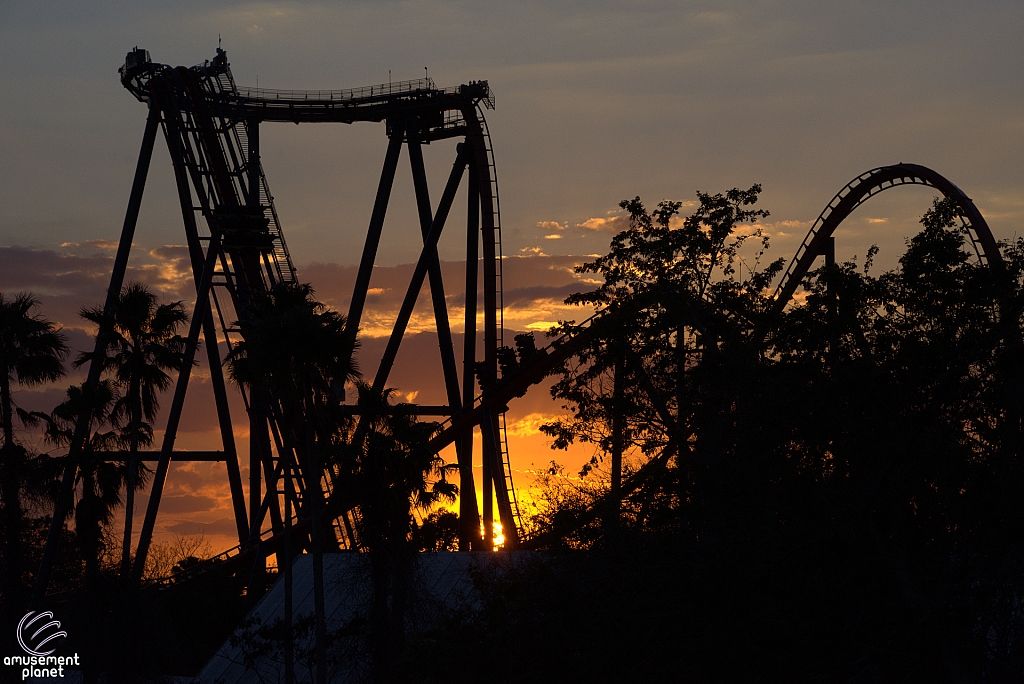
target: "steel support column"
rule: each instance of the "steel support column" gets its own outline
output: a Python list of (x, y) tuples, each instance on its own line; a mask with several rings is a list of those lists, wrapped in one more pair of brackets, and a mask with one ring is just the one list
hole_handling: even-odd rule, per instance
[(177, 381), (162, 445), (160, 460), (154, 475), (146, 515), (141, 532), (131, 579), (135, 583), (141, 579), (152, 538), (157, 514), (176, 436), (203, 320), (209, 308), (212, 276), (219, 250), (218, 235), (211, 239), (203, 270), (184, 355), (184, 362)]
[[(463, 404), (459, 386), (458, 373), (449, 321), (441, 269), (435, 248), (428, 264), (429, 281), (448, 402), (452, 415), (461, 412)], [(455, 444), (456, 456), (460, 474), (460, 504), (459, 549), (470, 550), (474, 539), (479, 539), (478, 522), (472, 467), (472, 433), (468, 439), (457, 440)], [(408, 143), (422, 233), (425, 240), (433, 223), (421, 146), (418, 141), (410, 139)], [(473, 319), (472, 329), (466, 328), (467, 340), (472, 340), (475, 353), (476, 263), (475, 257), (479, 214), (477, 195), (470, 189), (470, 217), (467, 223), (467, 240), (471, 242), (474, 258), (472, 263), (467, 259), (467, 273), (472, 272), (473, 297), (470, 308), (469, 279), (467, 275), (466, 320)], [(473, 368), (471, 363), (464, 366), (464, 376), (469, 378), (470, 394), (467, 400), (472, 404)], [(474, 213), (473, 203), (477, 205)], [(466, 155), (471, 161), (472, 155)]]
[[(471, 150), (468, 166), (467, 244), (466, 255), (463, 372), (463, 409), (468, 410), (473, 407), (475, 399), (475, 375), (477, 316), (477, 299), (479, 260), (479, 221), (480, 217), (479, 180), (476, 158)], [(459, 538), (460, 550), (478, 549), (481, 543), (479, 510), (477, 505), (473, 469), (473, 429), (471, 428), (461, 437), (462, 449), (458, 459), (460, 478), (460, 513)]]
[(358, 272), (347, 319), (348, 328), (357, 332), (361, 317), (370, 281), (399, 158), (403, 141), (403, 131), (396, 128), (392, 132), (377, 192)]
[(260, 512), (260, 503), (262, 492), (262, 484), (261, 471), (263, 459), (261, 453), (260, 431), (265, 429), (265, 419), (259, 411), (256, 402), (254, 393), (250, 393), (249, 410), (249, 457), (249, 498), (250, 544), (259, 538), (262, 519)]
[[(490, 460), (494, 487), (494, 497), (496, 501), (506, 548), (515, 548), (518, 543), (518, 534), (511, 506), (508, 489), (504, 484), (504, 468), (501, 459), (500, 436), (497, 413), (486, 409), (480, 422), (484, 447), (484, 458)], [(493, 535), (489, 543), (493, 544)]]
[[(497, 286), (496, 261), (498, 257), (495, 233), (493, 199), (491, 194), (488, 161), (481, 137), (473, 142), (479, 171), (488, 171), (480, 180), (481, 190), (480, 194), (483, 244), (484, 298), (484, 362), (489, 373), (496, 377), (498, 340), (497, 327)], [(481, 422), (483, 461), (483, 510), (485, 534), (485, 545), (490, 549), (493, 544), (493, 498), (496, 490), (504, 489), (504, 479), (502, 475), (501, 454), (497, 439), (488, 439), (487, 430), (497, 431), (496, 416), (486, 414)]]
[[(427, 268), (436, 328), (448, 403), (454, 413), (461, 409), (461, 401), (457, 367), (449, 321), (442, 274), (436, 248), (427, 255)], [(433, 221), (426, 176), (420, 142), (410, 138), (408, 145), (422, 236), (425, 241), (429, 235)]]
[(436, 247), (462, 177), (467, 161), (465, 147), (461, 146), (428, 234), (424, 239), (424, 243), (397, 319), (373, 383), (374, 392), (383, 391), (424, 280), (431, 253), (436, 260)]
[(246, 123), (246, 133), (248, 142), (247, 159), (248, 192), (247, 203), (249, 207), (258, 207), (261, 203), (260, 191), (261, 187), (260, 136), (259, 120), (249, 119)]
[[(156, 107), (150, 107), (129, 200), (104, 304), (104, 320), (112, 313), (123, 286), (124, 277), (133, 240), (160, 120), (160, 115)], [(68, 454), (68, 464), (62, 476), (61, 485), (51, 521), (34, 589), (33, 605), (37, 605), (45, 594), (64, 523), (71, 505), (81, 448), (90, 428), (90, 421), (78, 417)], [(104, 366), (96, 360), (107, 347), (110, 330), (102, 325), (97, 334), (93, 360), (83, 389), (87, 406), (92, 393), (99, 381)]]
[[(207, 307), (202, 323), (202, 334), (206, 349), (222, 441), (224, 447), (227, 471), (239, 543), (244, 543), (248, 537), (248, 522), (235, 442), (215, 325), (211, 308)], [(175, 164), (176, 180), (195, 286), (198, 294), (204, 266), (204, 257), (191, 200), (191, 193), (183, 164)], [(175, 127), (169, 130), (170, 134), (177, 134)]]

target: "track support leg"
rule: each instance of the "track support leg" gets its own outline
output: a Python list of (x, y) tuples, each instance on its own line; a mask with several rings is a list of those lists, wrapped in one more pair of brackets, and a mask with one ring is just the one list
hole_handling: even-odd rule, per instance
[[(468, 179), (467, 236), (463, 368), (463, 410), (471, 410), (475, 400), (475, 373), (477, 325), (477, 303), (480, 217), (479, 176), (475, 156), (471, 152), (469, 156)], [(471, 427), (460, 439), (463, 448), (458, 452), (460, 479), (459, 550), (480, 549), (481, 543), (479, 510), (477, 505), (473, 469), (473, 431)]]
[(351, 330), (357, 330), (359, 325), (371, 277), (389, 200), (403, 141), (403, 131), (394, 129), (389, 144), (371, 218), (347, 319), (347, 324)]
[[(160, 114), (156, 108), (150, 107), (132, 188), (104, 305), (104, 313), (110, 314), (121, 291), (140, 209), (155, 141), (160, 121)], [(64, 523), (71, 505), (79, 457), (83, 443), (90, 429), (90, 421), (78, 418), (69, 451), (69, 463), (62, 476), (61, 486), (55, 506), (36, 580), (32, 605), (36, 607), (45, 594)], [(102, 371), (102, 365), (94, 360), (91, 364), (84, 388), (87, 399), (98, 384)], [(106, 347), (109, 330), (100, 329), (97, 334), (95, 350), (98, 355)]]
[(459, 153), (454, 164), (428, 234), (424, 239), (424, 244), (412, 276), (396, 322), (373, 383), (374, 392), (382, 392), (385, 386), (427, 272), (431, 254), (436, 261), (436, 248), (468, 160), (464, 147), (460, 147)]

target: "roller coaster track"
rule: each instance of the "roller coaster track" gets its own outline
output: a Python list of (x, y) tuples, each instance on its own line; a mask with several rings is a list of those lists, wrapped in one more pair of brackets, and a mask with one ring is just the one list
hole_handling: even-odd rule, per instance
[(1002, 264), (1002, 258), (997, 244), (986, 222), (972, 200), (954, 184), (933, 170), (920, 165), (900, 163), (876, 168), (859, 175), (844, 186), (823, 209), (799, 247), (783, 275), (775, 292), (773, 314), (779, 313), (790, 300), (817, 257), (824, 254), (827, 242), (837, 228), (853, 211), (867, 200), (885, 190), (903, 185), (922, 185), (934, 188), (956, 203), (966, 221), (966, 228), (976, 251), (985, 262), (992, 265)]
[[(497, 171), (489, 130), (483, 110), (484, 106), (493, 107), (493, 101), (484, 101), (476, 105), (476, 114), (480, 123), (483, 146), (486, 157), (489, 201), (485, 198), (482, 203), (485, 208), (490, 205), (495, 242), (496, 256), (494, 262), (494, 288), (496, 295), (495, 310), (497, 334), (497, 346), (504, 346), (503, 259), (500, 204)], [(497, 416), (497, 449), (508, 499), (507, 504), (499, 498), (499, 508), (507, 508), (506, 514), (513, 523), (512, 533), (522, 529), (521, 514), (514, 485), (507, 438), (506, 411), (498, 411)]]
[[(1002, 265), (1002, 255), (987, 223), (971, 199), (953, 183), (933, 170), (920, 165), (903, 163), (873, 169), (861, 174), (844, 186), (826, 206), (799, 247), (777, 287), (769, 321), (781, 312), (817, 257), (823, 254), (827, 241), (844, 219), (868, 199), (885, 190), (903, 185), (922, 185), (935, 188), (958, 205), (973, 247), (983, 262), (995, 266)], [(450, 444), (474, 417), (489, 407), (504, 409), (509, 402), (520, 396), (578, 352), (612, 322), (610, 315), (598, 313), (553, 341), (513, 375), (478, 397), (471, 411), (461, 417), (450, 419), (441, 424), (442, 429), (431, 444), (438, 449)], [(663, 466), (675, 452), (680, 436), (661, 451), (661, 453), (623, 483), (622, 496), (638, 487), (649, 476), (651, 468)], [(575, 521), (577, 527), (589, 523), (608, 502), (601, 499)], [(555, 540), (550, 532), (537, 538), (525, 540), (521, 548), (537, 548)], [(654, 401), (656, 393), (648, 380), (648, 393)]]
[[(340, 90), (293, 91), (238, 87), (233, 78), (225, 51), (218, 49), (214, 59), (189, 68), (151, 62), (148, 51), (134, 48), (119, 71), (121, 84), (150, 110), (104, 309), (112, 312), (124, 280), (157, 133), (162, 127), (171, 159), (197, 294), (185, 351), (186, 361), (177, 378), (130, 579), (140, 580), (171, 460), (189, 460), (189, 452), (173, 449), (196, 350), (205, 340), (240, 545), (219, 555), (226, 563), (279, 550), (281, 534), (295, 520), (293, 553), (314, 542), (310, 535), (311, 501), (325, 500), (338, 545), (355, 547), (353, 502), (335, 484), (331, 468), (321, 472), (307, 449), (307, 426), (317, 435), (319, 417), (306, 415), (301, 402), (286, 406), (270, 387), (250, 387), (241, 394), (249, 417), (250, 468), (248, 503), (243, 490), (219, 347), (225, 339), (230, 353), (246, 337), (254, 301), (277, 286), (298, 281), (259, 155), (261, 123), (385, 122), (388, 147), (349, 310), (348, 327), (358, 329), (370, 282), (401, 148), (408, 147), (423, 240), (421, 252), (373, 385), (382, 391), (428, 273), (448, 402), (445, 406), (392, 407), (391, 413), (462, 415), (464, 403), (473, 403), (477, 336), (468, 333), (461, 389), (436, 248), (467, 167), (470, 180), (467, 232), (467, 284), (471, 282), (475, 302), (481, 235), (483, 251), (484, 368), (497, 375), (497, 351), (503, 344), (502, 240), (496, 164), (484, 110), (495, 106), (487, 81), (476, 81), (441, 90), (428, 78)], [(502, 413), (481, 416), (487, 486), (492, 486), (501, 520), (514, 547), (519, 519)], [(35, 588), (37, 600), (45, 592), (64, 520), (73, 501), (75, 475), (88, 426), (81, 420), (69, 447), (69, 466), (63, 476)], [(435, 210), (429, 198), (421, 144), (464, 137)], [(463, 503), (474, 502), (464, 520), (476, 517), (471, 438), (457, 443)], [(88, 395), (101, 379), (102, 364), (92, 363), (85, 386)], [(474, 330), (479, 307), (466, 307), (467, 331)], [(96, 340), (99, 359), (110, 333), (101, 327)], [(476, 541), (475, 524), (459, 530), (468, 545)], [(484, 506), (485, 529), (491, 530), (491, 510)], [(350, 415), (359, 415), (361, 407), (350, 404)]]
[[(994, 265), (1003, 263), (998, 246), (986, 222), (971, 199), (956, 186), (933, 170), (915, 164), (899, 164), (873, 169), (858, 176), (843, 187), (825, 207), (796, 252), (776, 289), (772, 317), (780, 313), (817, 257), (824, 252), (826, 242), (843, 220), (868, 199), (887, 189), (903, 185), (923, 185), (934, 188), (958, 204), (974, 247), (985, 262)], [(524, 394), (602, 334), (608, 334), (615, 317), (622, 316), (621, 312), (614, 315), (598, 313), (555, 339), (488, 389), (478, 394), (461, 414), (446, 419), (431, 442), (432, 449), (439, 451), (454, 442), (489, 411), (504, 414), (509, 403)], [(656, 469), (665, 466), (678, 449), (681, 437), (677, 435), (656, 457), (623, 482), (621, 495), (625, 496), (642, 485)], [(250, 555), (239, 546), (217, 556), (222, 562), (209, 565), (229, 569), (245, 562)], [(600, 499), (574, 521), (573, 529), (588, 524), (608, 508), (609, 501)], [(558, 531), (548, 531), (534, 538), (522, 539), (521, 548), (540, 548), (557, 540)], [(263, 542), (269, 550), (279, 548), (283, 543), (281, 536), (267, 533)], [(672, 422), (663, 403), (660, 409), (667, 424)], [(648, 379), (647, 392), (657, 401), (656, 392)], [(503, 464), (510, 476), (507, 452), (503, 452)], [(515, 512), (517, 526), (521, 524), (518, 507)], [(336, 516), (340, 507), (328, 512)], [(299, 529), (309, 521), (299, 521)]]
[[(899, 164), (873, 169), (858, 176), (843, 187), (825, 207), (796, 252), (776, 289), (772, 317), (781, 312), (817, 257), (824, 253), (826, 242), (845, 218), (864, 202), (884, 190), (903, 185), (923, 185), (937, 189), (946, 197), (955, 201), (960, 209), (973, 245), (985, 262), (994, 265), (1003, 263), (998, 246), (986, 222), (971, 199), (956, 186), (933, 170), (915, 164)], [(432, 448), (438, 451), (451, 444), (488, 411), (504, 414), (510, 402), (521, 396), (607, 330), (613, 319), (608, 314), (597, 314), (552, 341), (511, 373), (506, 374), (492, 387), (476, 396), (472, 404), (459, 415), (446, 419), (431, 442)], [(661, 453), (623, 482), (621, 495), (625, 496), (643, 485), (655, 470), (665, 466), (677, 450), (680, 442), (678, 437), (662, 449)], [(249, 556), (240, 546), (217, 557), (226, 562), (210, 564), (222, 568), (243, 567)], [(609, 505), (606, 497), (597, 501), (574, 521), (573, 529), (586, 525), (601, 514)], [(534, 538), (521, 540), (520, 548), (541, 548), (556, 541), (560, 531), (548, 531)], [(264, 543), (267, 549), (276, 549), (284, 543), (280, 535), (266, 534)], [(502, 461), (509, 480), (509, 490), (514, 493), (506, 450), (502, 451)], [(523, 530), (517, 505), (514, 515), (518, 529)], [(500, 225), (495, 201), (495, 226)], [(651, 385), (647, 392), (657, 399)], [(339, 510), (329, 510), (329, 515), (336, 516)], [(299, 522), (299, 530), (309, 520)]]
[[(212, 245), (217, 224), (254, 221), (243, 207), (255, 208), (270, 240), (256, 264), (250, 253), (222, 249), (213, 274), (213, 309), (230, 347), (243, 337), (231, 323), (245, 303), (245, 290), (267, 290), (277, 283), (297, 281), (267, 181), (255, 152), (259, 146), (247, 121), (319, 122), (387, 121), (390, 131), (396, 110), (420, 124), (405, 135), (425, 142), (463, 136), (474, 144), (484, 242), (485, 341), (486, 361), (495, 366), (495, 350), (504, 346), (501, 223), (496, 165), (483, 108), (493, 108), (494, 100), (485, 82), (442, 91), (429, 78), (345, 90), (290, 91), (237, 87), (225, 62), (183, 69), (147, 63), (124, 75), (123, 82), (140, 100), (160, 99), (169, 145), (178, 145), (199, 203), (210, 232), (198, 238)], [(430, 446), (438, 451), (493, 420), (496, 458), (504, 486), (496, 489), (499, 513), (514, 545), (523, 525), (512, 477), (505, 423), (507, 405), (549, 375), (596, 338), (607, 332), (621, 314), (598, 314), (550, 342), (478, 395), (464, 398), (462, 408), (442, 423)], [(775, 291), (771, 319), (782, 311), (838, 226), (863, 202), (886, 189), (902, 185), (931, 186), (957, 203), (976, 252), (990, 265), (1002, 263), (998, 246), (977, 207), (961, 190), (933, 170), (911, 163), (874, 168), (846, 183), (821, 212), (786, 269)], [(243, 571), (258, 554), (267, 555), (285, 548), (279, 514), (270, 529), (253, 531), (246, 540), (176, 579), (180, 580), (212, 570)], [(320, 480), (337, 541), (342, 547), (355, 548), (353, 506), (335, 486), (329, 469)], [(270, 501), (281, 494), (282, 460), (265, 463), (268, 490), (260, 517), (277, 509)], [(289, 451), (288, 424), (277, 405), (270, 405), (270, 432), (278, 453)], [(640, 485), (653, 468), (664, 465), (681, 443), (678, 434), (658, 457), (622, 485), (624, 493)], [(292, 535), (310, 534), (310, 519), (300, 499)], [(226, 313), (215, 292), (226, 291), (234, 312)], [(667, 424), (675, 424), (662, 401), (659, 410)], [(646, 385), (653, 402), (661, 402), (648, 378)], [(542, 546), (546, 538), (530, 540), (528, 546)], [(580, 525), (594, 517), (583, 515)]]

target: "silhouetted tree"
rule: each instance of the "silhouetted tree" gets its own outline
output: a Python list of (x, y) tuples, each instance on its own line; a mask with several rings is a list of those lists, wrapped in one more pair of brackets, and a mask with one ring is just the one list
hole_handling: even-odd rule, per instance
[[(550, 393), (564, 402), (571, 415), (540, 428), (554, 438), (555, 448), (567, 448), (574, 440), (596, 445), (599, 454), (584, 468), (584, 475), (607, 453), (618, 457), (633, 445), (649, 455), (665, 447), (673, 433), (678, 443), (689, 442), (693, 435), (688, 415), (696, 406), (714, 399), (695, 395), (691, 378), (719, 362), (725, 347), (742, 343), (751, 333), (747, 321), (760, 315), (769, 303), (764, 289), (783, 267), (782, 259), (763, 267), (761, 262), (768, 248), (768, 237), (755, 222), (769, 213), (753, 207), (762, 188), (756, 185), (747, 190), (733, 189), (724, 194), (698, 193), (699, 207), (684, 220), (677, 217), (682, 202), (663, 201), (650, 213), (638, 197), (619, 203), (629, 214), (629, 228), (614, 237), (608, 254), (576, 268), (578, 273), (595, 273), (604, 279), (595, 290), (570, 296), (565, 303), (592, 306), (604, 318), (598, 335), (562, 372)], [(743, 253), (743, 244), (752, 239), (758, 244), (750, 254)], [(575, 324), (563, 324), (555, 332), (573, 332)]]
[[(112, 521), (114, 510), (122, 503), (121, 489), (126, 479), (126, 465), (108, 460), (107, 453), (124, 448), (124, 436), (114, 429), (100, 431), (105, 426), (110, 426), (110, 414), (119, 397), (110, 380), (101, 380), (92, 394), (92, 402), (86, 402), (82, 385), (72, 385), (67, 391), (65, 400), (49, 413), (33, 412), (32, 416), (45, 424), (45, 439), (56, 447), (66, 447), (71, 443), (77, 421), (88, 421), (90, 427), (80, 455), (76, 478), (77, 498), (71, 512), (75, 521), (75, 535), (85, 561), (85, 579), (87, 585), (94, 584), (100, 579), (103, 558), (107, 550), (103, 531)], [(68, 455), (51, 458), (57, 479), (64, 468), (73, 467)]]
[[(690, 256), (715, 254), (712, 228), (685, 233), (687, 223), (661, 218), (659, 248), (619, 235), (605, 259), (610, 286), (577, 298), (616, 315), (579, 366), (569, 366), (555, 390), (575, 413), (551, 431), (557, 442), (588, 437), (608, 450), (614, 417), (612, 370), (623, 353), (634, 363), (623, 393), (642, 406), (627, 413), (633, 443), (662, 445), (677, 428), (681, 452), (643, 477), (627, 497), (630, 536), (605, 553), (602, 528), (593, 527), (574, 541), (596, 550), (584, 557), (557, 555), (484, 580), (483, 608), (431, 638), (470, 655), (461, 670), (488, 662), (512, 662), (511, 653), (530, 652), (530, 661), (516, 661), (509, 680), (565, 677), (699, 682), (707, 679), (996, 681), (1017, 679), (1024, 663), (1024, 624), (1018, 607), (1024, 592), (1024, 517), (1018, 504), (1024, 492), (1021, 440), (1021, 305), (1024, 300), (1024, 240), (1001, 244), (1004, 266), (973, 260), (955, 204), (942, 200), (932, 206), (893, 272), (871, 275), (872, 258), (819, 268), (804, 280), (805, 295), (774, 321), (765, 320), (771, 269), (740, 280), (724, 268), (711, 278), (691, 277), (684, 263), (708, 263)], [(676, 425), (640, 418), (651, 386), (664, 398)], [(581, 516), (553, 511), (547, 521), (571, 535)], [(704, 217), (736, 215), (735, 208), (721, 212), (697, 210)], [(459, 681), (451, 668), (435, 677)]]
[[(352, 357), (356, 346), (355, 331), (349, 330), (343, 315), (328, 308), (313, 298), (314, 290), (308, 284), (278, 284), (271, 292), (256, 297), (246, 319), (237, 323), (244, 328), (245, 339), (238, 344), (227, 360), (232, 379), (242, 384), (273, 389), (281, 400), (302, 409), (306, 402), (313, 402), (318, 412), (337, 404), (344, 384), (355, 380), (359, 374)], [(318, 430), (329, 431), (332, 425), (325, 418), (322, 425), (317, 425), (319, 413), (312, 413), (311, 419)]]
[(458, 487), (446, 479), (449, 474), (457, 471), (457, 464), (446, 464), (428, 443), (438, 428), (436, 423), (418, 422), (412, 415), (395, 415), (390, 404), (391, 389), (379, 394), (364, 383), (357, 383), (361, 423), (348, 441), (339, 445), (337, 461), (341, 470), (341, 478), (357, 503), (359, 512), (358, 532), (361, 543), (369, 550), (373, 591), (370, 624), (371, 671), (375, 682), (395, 681), (405, 643), (405, 616), (415, 552), (411, 539), (414, 527), (413, 508), (428, 510), (441, 501), (454, 502)]
[(430, 552), (457, 551), (458, 527), (458, 515), (450, 511), (441, 511), (428, 514), (421, 524), (418, 524), (412, 532), (412, 539), (413, 545), (416, 549)]
[[(176, 333), (178, 328), (190, 319), (181, 302), (158, 305), (156, 296), (143, 284), (129, 282), (120, 293), (108, 318), (102, 307), (84, 308), (80, 314), (87, 320), (110, 331), (108, 349), (100, 351), (99, 361), (115, 384), (122, 391), (110, 414), (111, 422), (123, 427), (129, 447), (129, 457), (126, 465), (125, 520), (121, 561), (121, 575), (127, 579), (131, 561), (131, 541), (135, 491), (143, 486), (147, 471), (137, 456), (138, 448), (152, 443), (152, 425), (159, 407), (159, 393), (170, 387), (171, 379), (166, 370), (180, 370), (184, 360), (185, 339)], [(96, 352), (81, 353), (74, 365), (80, 366), (93, 361)]]
[[(336, 411), (344, 385), (358, 376), (352, 357), (356, 346), (355, 330), (348, 330), (345, 317), (313, 299), (313, 289), (307, 284), (279, 284), (269, 293), (256, 297), (246, 319), (238, 323), (244, 331), (244, 338), (227, 358), (232, 379), (258, 394), (262, 392), (280, 401), (290, 425), (292, 440), (304, 450), (309, 466), (304, 474), (313, 520), (311, 542), (314, 569), (315, 615), (317, 643), (318, 682), (326, 682), (326, 631), (324, 611), (322, 543), (324, 536), (322, 501), (323, 454), (336, 440), (343, 421)], [(287, 558), (284, 566), (289, 580), (291, 559)]]
[(15, 612), (23, 606), (23, 586), (22, 538), (24, 523), (24, 514), (21, 492), (26, 474), (28, 455), (26, 449), (15, 439), (13, 385), (31, 386), (56, 380), (64, 374), (63, 361), (68, 352), (64, 336), (51, 321), (33, 312), (39, 301), (30, 294), (22, 293), (8, 299), (0, 292), (0, 418), (2, 422), (3, 445), (0, 449), (0, 496), (3, 500), (4, 568), (2, 591), (7, 608)]

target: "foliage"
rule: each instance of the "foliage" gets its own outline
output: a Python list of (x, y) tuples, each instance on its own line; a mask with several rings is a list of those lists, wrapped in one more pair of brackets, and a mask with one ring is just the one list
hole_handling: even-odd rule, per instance
[[(244, 330), (244, 339), (236, 345), (226, 360), (231, 378), (237, 383), (250, 389), (250, 401), (258, 410), (269, 411), (270, 396), (280, 402), (293, 439), (299, 437), (297, 448), (313, 457), (311, 462), (327, 466), (324, 460), (351, 425), (351, 420), (337, 411), (346, 383), (355, 381), (359, 373), (352, 356), (357, 346), (354, 331), (348, 328), (345, 317), (315, 300), (312, 288), (306, 284), (278, 284), (269, 292), (256, 297), (243, 320), (235, 323)], [(306, 473), (306, 487), (320, 489), (322, 472)]]
[(428, 514), (425, 519), (412, 530), (412, 544), (414, 549), (431, 552), (454, 551), (458, 550), (458, 515), (450, 511), (441, 511)]
[(135, 429), (143, 440), (151, 438), (152, 426), (143, 434), (142, 421), (154, 421), (159, 407), (159, 393), (169, 388), (171, 379), (166, 370), (179, 370), (184, 362), (185, 339), (176, 333), (178, 328), (190, 319), (181, 301), (157, 306), (157, 298), (145, 285), (130, 282), (120, 293), (109, 315), (100, 307), (86, 308), (80, 313), (86, 320), (108, 330), (109, 338), (107, 348), (99, 351), (98, 357), (92, 352), (81, 353), (74, 364), (78, 367), (97, 359), (116, 387), (122, 390), (110, 413), (110, 420), (117, 425), (125, 425), (129, 431)]
[[(627, 491), (620, 535), (592, 524), (582, 529), (575, 499), (548, 514), (548, 525), (591, 550), (588, 556), (565, 556), (506, 579), (491, 578), (483, 589), (495, 612), (467, 616), (447, 634), (486, 661), (523, 648), (537, 654), (538, 670), (521, 667), (510, 680), (550, 674), (619, 672), (607, 634), (629, 641), (639, 634), (642, 679), (653, 681), (701, 681), (710, 677), (779, 680), (998, 680), (1019, 675), (1024, 631), (1019, 606), (1024, 590), (1024, 519), (1016, 503), (1024, 494), (1020, 349), (1024, 295), (1024, 239), (1002, 244), (1003, 266), (972, 260), (957, 205), (937, 199), (893, 271), (872, 276), (871, 261), (826, 266), (807, 275), (805, 298), (767, 325), (768, 297), (759, 273), (741, 286), (723, 266), (719, 276), (701, 279), (679, 263), (705, 263), (716, 251), (701, 234), (672, 236), (671, 220), (661, 219), (661, 240), (679, 259), (663, 269), (673, 275), (620, 286), (636, 273), (658, 273), (645, 254), (623, 251), (632, 241), (622, 236), (613, 241), (606, 286), (580, 297), (622, 317), (602, 332), (583, 364), (568, 367), (554, 391), (575, 413), (550, 431), (558, 445), (585, 438), (609, 450), (613, 414), (607, 373), (624, 356), (633, 360), (628, 391), (649, 413), (660, 395), (665, 403), (658, 423), (631, 413), (628, 436), (642, 450), (678, 439), (679, 452)], [(582, 635), (559, 652), (581, 653), (565, 665), (547, 644), (566, 634)], [(715, 301), (693, 296), (703, 282)], [(625, 566), (629, 579), (605, 581)], [(588, 601), (608, 607), (606, 613), (588, 611)]]
[(357, 345), (354, 330), (349, 330), (344, 317), (314, 299), (312, 288), (306, 284), (278, 284), (268, 293), (256, 297), (246, 319), (237, 323), (243, 328), (245, 339), (236, 346), (227, 360), (231, 378), (242, 385), (272, 388), (284, 402), (298, 405), (310, 398), (320, 407), (336, 405), (346, 382), (354, 381), (359, 375), (351, 357)]
[(18, 409), (13, 396), (13, 384), (31, 386), (53, 381), (64, 375), (63, 360), (69, 351), (63, 333), (49, 320), (33, 312), (39, 301), (31, 294), (21, 293), (8, 299), (0, 292), (0, 415), (3, 443), (0, 447), (0, 496), (2, 500), (3, 570), (0, 592), (4, 598), (4, 610), (15, 612), (22, 607), (24, 574), (21, 540), (25, 530), (24, 501), (25, 489), (40, 485), (39, 464), (16, 439), (13, 416)]
[(4, 416), (3, 436), (5, 446), (14, 444), (14, 435), (10, 425), (13, 409), (10, 382), (25, 386), (32, 386), (57, 380), (64, 375), (63, 360), (69, 352), (63, 333), (48, 319), (31, 311), (38, 306), (38, 300), (32, 295), (23, 292), (9, 300), (0, 292), (0, 383), (3, 389), (2, 395)]
[[(111, 412), (118, 399), (117, 391), (109, 380), (101, 380), (94, 389), (89, 402), (83, 385), (74, 385), (68, 388), (64, 401), (48, 413), (35, 412), (23, 416), (45, 424), (45, 440), (57, 448), (70, 446), (78, 421), (86, 421), (90, 426), (78, 458), (75, 483), (78, 493), (73, 507), (67, 512), (74, 516), (76, 538), (85, 560), (85, 576), (87, 581), (96, 581), (99, 577), (107, 547), (104, 531), (112, 521), (113, 511), (122, 504), (121, 491), (126, 478), (127, 470), (124, 464), (108, 460), (105, 454), (125, 448), (124, 435), (115, 429), (101, 431), (104, 426), (109, 426)], [(51, 497), (56, 498), (63, 471), (73, 465), (68, 455), (50, 457), (48, 466), (53, 470)]]
[(169, 541), (155, 542), (150, 546), (143, 575), (143, 581), (151, 580), (166, 579), (194, 565), (213, 556), (213, 551), (208, 540), (201, 534), (185, 535), (174, 534)]
[[(744, 340), (749, 333), (735, 322), (759, 316), (767, 307), (766, 287), (782, 268), (781, 259), (761, 269), (761, 262), (768, 248), (768, 237), (755, 222), (769, 213), (753, 207), (762, 188), (756, 185), (747, 190), (733, 189), (724, 194), (698, 193), (699, 206), (693, 214), (681, 220), (677, 217), (682, 202), (663, 201), (650, 213), (638, 197), (619, 203), (630, 215), (629, 228), (613, 238), (609, 254), (576, 268), (578, 273), (595, 273), (605, 281), (591, 292), (571, 295), (565, 303), (594, 306), (601, 318), (601, 332), (565, 369), (551, 390), (552, 396), (563, 401), (572, 415), (541, 427), (561, 449), (576, 441), (594, 444), (599, 450), (591, 466), (612, 450), (612, 415), (622, 418), (626, 448), (637, 447), (648, 455), (665, 446), (670, 433), (682, 427), (674, 424), (689, 408), (686, 388), (689, 373), (707, 355), (716, 356), (724, 345)], [(613, 376), (617, 367), (625, 374), (623, 398), (612, 402)], [(561, 325), (554, 333), (574, 332), (579, 328), (570, 322)], [(755, 240), (756, 248), (751, 255), (743, 247), (748, 240)]]
[(129, 457), (126, 464), (125, 522), (121, 564), (122, 576), (127, 577), (130, 569), (132, 528), (135, 491), (144, 487), (148, 471), (136, 457), (139, 447), (151, 444), (153, 435), (152, 422), (156, 419), (159, 393), (170, 387), (171, 379), (166, 370), (180, 370), (185, 363), (185, 340), (176, 330), (190, 319), (181, 301), (157, 306), (157, 297), (142, 284), (130, 283), (120, 293), (109, 312), (102, 307), (82, 309), (81, 316), (105, 332), (106, 348), (78, 355), (75, 366), (97, 361), (121, 392), (110, 413), (110, 421), (121, 428), (123, 441), (129, 445)]
[(338, 463), (344, 470), (342, 476), (350, 481), (352, 491), (357, 492), (362, 517), (371, 521), (365, 532), (372, 537), (406, 540), (411, 531), (411, 509), (427, 510), (443, 501), (452, 502), (457, 494), (457, 486), (446, 478), (457, 469), (452, 465), (445, 463), (429, 445), (429, 441), (438, 429), (437, 423), (417, 421), (413, 415), (394, 412), (390, 400), (393, 390), (377, 393), (367, 384), (359, 382), (357, 386), (361, 419), (359, 427), (353, 429), (352, 437), (338, 449)]
[(587, 520), (591, 513), (599, 511), (603, 500), (608, 494), (607, 469), (601, 466), (586, 466), (586, 475), (580, 476), (566, 473), (565, 467), (552, 460), (546, 469), (536, 474), (531, 491), (530, 511), (523, 510), (524, 523), (523, 536), (527, 539), (550, 535), (557, 546), (572, 549), (589, 549), (599, 542), (604, 534), (599, 515)]

